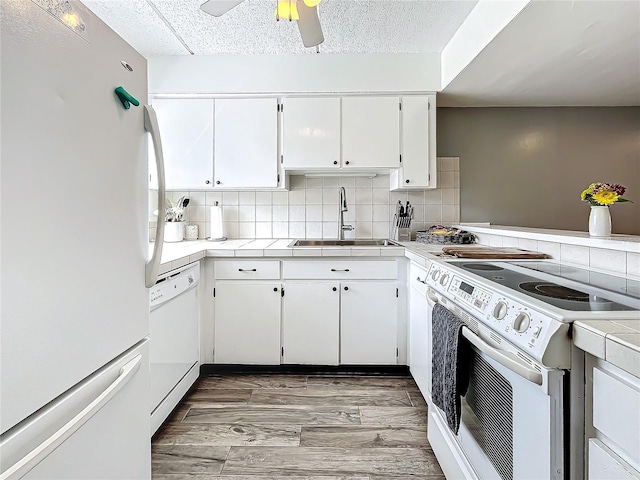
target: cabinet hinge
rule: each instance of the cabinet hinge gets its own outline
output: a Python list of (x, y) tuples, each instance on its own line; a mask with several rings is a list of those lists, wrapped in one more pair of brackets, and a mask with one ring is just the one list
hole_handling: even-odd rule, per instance
[(401, 112), (402, 108), (402, 104), (403, 103), (399, 102), (399, 109)]
[(285, 291), (283, 287), (281, 290), (281, 297), (284, 297), (285, 293)]
[(213, 288), (213, 295), (214, 299), (216, 295), (216, 290), (217, 289)]
[(432, 174), (428, 173), (428, 181), (431, 182), (431, 175)]
[(280, 159), (282, 165), (283, 162), (283, 155), (282, 153)]
[(402, 154), (399, 155), (400, 163), (402, 163)]
[(281, 357), (284, 357), (284, 347), (281, 347)]
[(431, 108), (431, 104), (429, 100), (428, 102), (428, 110), (432, 109)]
[(397, 346), (396, 349), (396, 357), (399, 357), (399, 350)]
[(283, 112), (284, 110), (284, 104), (280, 104), (280, 111)]
[(279, 185), (280, 181), (280, 174), (277, 174), (277, 182)]
[(399, 295), (399, 290), (400, 289), (396, 288), (396, 296), (398, 299)]

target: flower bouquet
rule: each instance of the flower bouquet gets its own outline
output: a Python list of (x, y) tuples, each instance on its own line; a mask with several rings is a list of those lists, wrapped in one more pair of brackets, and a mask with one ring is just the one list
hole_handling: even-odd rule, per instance
[(626, 190), (624, 186), (616, 183), (612, 184), (597, 182), (598, 183), (593, 183), (586, 189), (581, 192), (581, 200), (589, 203), (593, 206), (608, 206), (618, 202), (628, 202), (629, 200), (622, 198)]

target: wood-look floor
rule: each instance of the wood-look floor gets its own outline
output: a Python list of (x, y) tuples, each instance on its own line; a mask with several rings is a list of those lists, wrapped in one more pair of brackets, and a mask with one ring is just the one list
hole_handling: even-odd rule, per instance
[(411, 377), (365, 376), (248, 375), (222, 375), (200, 378), (194, 391), (187, 396), (152, 439), (152, 464), (153, 480), (390, 480), (423, 479), (444, 480), (444, 476), (428, 443), (426, 432), (426, 405)]

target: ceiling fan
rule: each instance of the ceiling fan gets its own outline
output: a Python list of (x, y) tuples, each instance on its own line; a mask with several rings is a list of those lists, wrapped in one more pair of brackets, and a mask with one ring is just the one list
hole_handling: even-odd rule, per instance
[[(323, 42), (324, 38), (319, 19), (317, 7), (321, 0), (278, 0), (278, 6), (276, 12), (276, 20), (282, 19), (297, 20), (299, 30), (305, 47), (310, 47), (317, 46)], [(245, 0), (208, 0), (199, 7), (205, 12), (218, 18), (244, 1)]]

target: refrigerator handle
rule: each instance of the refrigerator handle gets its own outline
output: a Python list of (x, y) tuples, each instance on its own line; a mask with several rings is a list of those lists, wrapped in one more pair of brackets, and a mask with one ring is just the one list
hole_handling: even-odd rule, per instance
[(48, 455), (65, 441), (92, 417), (108, 402), (130, 381), (140, 368), (143, 355), (139, 354), (127, 363), (120, 369), (119, 374), (115, 381), (108, 386), (103, 392), (73, 418), (52, 435), (21, 459), (6, 470), (0, 476), (0, 480), (7, 480), (13, 478), (20, 478), (32, 469)]
[(164, 214), (166, 209), (165, 200), (165, 180), (164, 161), (160, 134), (155, 110), (149, 105), (144, 105), (144, 122), (145, 130), (149, 132), (153, 141), (157, 169), (158, 183), (157, 197), (158, 201), (158, 212), (156, 232), (152, 258), (147, 262), (145, 272), (145, 283), (147, 288), (153, 287), (156, 283), (162, 255), (165, 223), (164, 220)]

